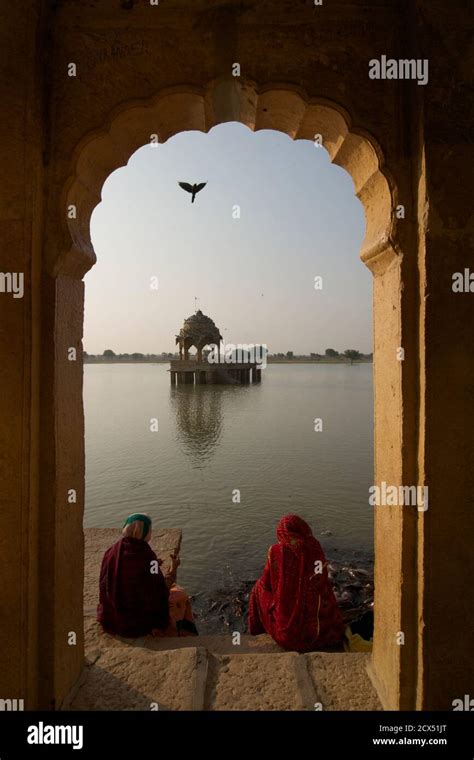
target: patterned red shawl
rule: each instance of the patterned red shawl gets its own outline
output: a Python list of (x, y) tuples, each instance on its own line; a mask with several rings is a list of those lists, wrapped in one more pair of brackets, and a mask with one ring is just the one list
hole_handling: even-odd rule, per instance
[(305, 521), (297, 515), (287, 515), (280, 520), (277, 529), (278, 543), (270, 548), (267, 562), (262, 575), (252, 591), (249, 607), (249, 629), (251, 634), (267, 632), (284, 648), (303, 652), (340, 643), (344, 630), (344, 624), (328, 576), (324, 552)]

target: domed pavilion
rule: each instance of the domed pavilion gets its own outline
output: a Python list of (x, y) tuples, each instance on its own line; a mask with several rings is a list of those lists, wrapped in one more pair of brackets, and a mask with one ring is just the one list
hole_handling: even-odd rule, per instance
[(194, 346), (197, 350), (197, 362), (202, 363), (202, 350), (207, 345), (216, 345), (220, 353), (220, 344), (223, 339), (219, 330), (212, 319), (206, 315), (199, 309), (195, 313), (186, 319), (178, 335), (176, 335), (176, 343), (179, 347), (179, 351), (180, 359), (189, 360), (189, 349)]
[[(237, 356), (235, 352), (224, 351), (221, 355), (221, 346), (223, 339), (219, 329), (211, 318), (204, 314), (201, 310), (197, 310), (194, 314), (186, 319), (180, 331), (176, 336), (176, 343), (179, 347), (179, 359), (171, 361), (170, 368), (171, 385), (194, 384), (247, 384), (252, 377), (252, 382), (259, 382), (261, 378), (261, 367), (254, 361), (243, 360)], [(203, 349), (207, 346), (217, 346), (217, 353), (214, 348), (212, 360), (207, 356), (203, 358)], [(189, 351), (193, 346), (198, 351), (196, 356), (190, 356)]]

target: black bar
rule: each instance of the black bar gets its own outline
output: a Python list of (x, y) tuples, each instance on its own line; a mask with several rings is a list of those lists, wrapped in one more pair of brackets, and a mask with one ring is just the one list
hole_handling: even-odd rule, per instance
[[(122, 758), (162, 757), (165, 748), (181, 755), (213, 757), (253, 759), (258, 748), (263, 751), (262, 760), (267, 760), (270, 750), (275, 749), (279, 757), (283, 748), (288, 747), (292, 759), (299, 756), (306, 760), (320, 760), (323, 750), (331, 754), (328, 758), (382, 757), (451, 758), (458, 760), (470, 760), (474, 757), (472, 712), (248, 712), (105, 712), (0, 712), (0, 760), (16, 760), (25, 757), (90, 758), (103, 757), (107, 760)], [(64, 736), (77, 745), (60, 743), (44, 743), (51, 737), (61, 742), (61, 734), (55, 734), (56, 726), (65, 726)], [(42, 744), (29, 743), (27, 738), (44, 739)]]

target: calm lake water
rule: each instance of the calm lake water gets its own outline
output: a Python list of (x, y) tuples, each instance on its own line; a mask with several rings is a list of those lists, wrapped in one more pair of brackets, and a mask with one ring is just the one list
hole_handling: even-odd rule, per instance
[[(179, 580), (190, 593), (207, 592), (256, 578), (264, 565), (269, 544), (274, 543), (276, 522), (285, 513), (296, 512), (309, 522), (330, 556), (373, 553), (373, 511), (368, 504), (368, 489), (373, 479), (373, 410), (372, 365), (269, 365), (262, 373), (262, 384), (242, 386), (170, 386), (168, 364), (93, 365), (85, 365), (84, 392), (86, 428), (86, 498), (85, 527), (119, 527), (130, 512), (146, 511), (157, 526), (182, 528), (183, 534)], [(314, 418), (323, 418), (323, 432), (314, 432)], [(158, 418), (159, 432), (150, 432), (150, 418)], [(240, 503), (232, 503), (233, 489), (240, 489)]]

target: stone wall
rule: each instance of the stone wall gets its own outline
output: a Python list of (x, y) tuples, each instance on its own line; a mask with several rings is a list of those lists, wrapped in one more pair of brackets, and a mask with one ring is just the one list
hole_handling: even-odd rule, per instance
[[(95, 260), (88, 223), (106, 177), (156, 132), (162, 140), (179, 131), (236, 119), (256, 129), (277, 128), (296, 138), (312, 139), (319, 130), (334, 161), (348, 170), (367, 214), (367, 233), (362, 256), (374, 274), (375, 482), (429, 484), (429, 511), (388, 507), (376, 511), (376, 632), (372, 665), (373, 677), (385, 706), (396, 708), (445, 708), (470, 688), (468, 614), (471, 592), (472, 478), (472, 437), (465, 417), (472, 404), (473, 348), (468, 326), (472, 321), (472, 295), (451, 292), (451, 275), (468, 267), (467, 252), (472, 233), (465, 176), (472, 152), (467, 135), (467, 25), (462, 3), (337, 0), (317, 6), (310, 2), (170, 0), (153, 7), (148, 2), (27, 0), (1, 9), (2, 107), (1, 140), (3, 180), (0, 190), (0, 271), (25, 272), (25, 298), (0, 293), (1, 458), (0, 601), (8, 625), (0, 628), (0, 650), (8, 653), (8, 664), (0, 676), (0, 696), (24, 698), (28, 707), (59, 705), (83, 667), (82, 620), (84, 471), (81, 349), (83, 301), (82, 276)], [(430, 84), (369, 80), (367, 60), (385, 53), (397, 57), (420, 56), (430, 58)], [(405, 219), (397, 223), (391, 210), (400, 202), (406, 207)], [(67, 218), (67, 205), (73, 196), (78, 212), (76, 221)], [(67, 632), (78, 632), (78, 646), (67, 646)], [(230, 75), (235, 61), (242, 66), (239, 81)], [(66, 359), (69, 346), (78, 350), (76, 363)], [(403, 363), (395, 357), (400, 345), (406, 350)], [(405, 632), (405, 646), (396, 643), (398, 631)], [(76, 77), (67, 76), (70, 62), (77, 66)]]

